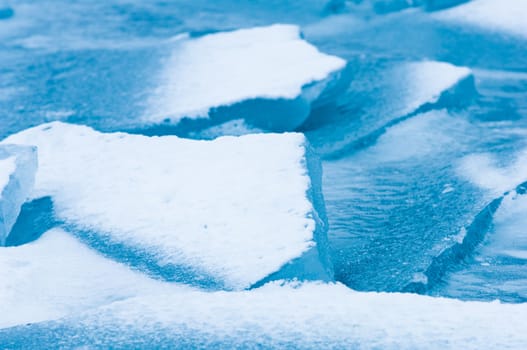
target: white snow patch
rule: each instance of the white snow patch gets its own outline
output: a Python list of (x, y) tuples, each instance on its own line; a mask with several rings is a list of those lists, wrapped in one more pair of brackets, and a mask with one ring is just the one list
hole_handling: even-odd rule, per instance
[(245, 100), (258, 98), (275, 99), (293, 99), (301, 95), (303, 86), (326, 79), (330, 74), (343, 68), (346, 62), (342, 59), (319, 52), (316, 47), (301, 39), (299, 28), (293, 25), (273, 25), (266, 27), (260, 27), (206, 35), (200, 38), (179, 41), (173, 53), (162, 72), (160, 85), (151, 100), (150, 105), (144, 118), (147, 122), (158, 123), (167, 119), (176, 124), (183, 118), (207, 118), (210, 108), (231, 105)]
[(55, 319), (69, 314), (83, 311), (119, 300), (164, 290), (168, 293), (190, 289), (185, 287), (153, 280), (118, 263), (108, 260), (89, 249), (61, 229), (53, 229), (44, 234), (39, 240), (19, 247), (4, 247), (0, 249), (0, 328), (23, 324)]
[[(112, 344), (148, 344), (163, 337), (174, 344), (179, 340), (194, 347), (201, 348), (217, 342), (225, 347), (240, 345), (251, 348), (325, 348), (440, 349), (523, 348), (527, 340), (524, 323), (527, 312), (527, 304), (508, 304), (476, 302), (464, 302), (457, 300), (398, 293), (362, 293), (353, 291), (341, 284), (326, 284), (312, 283), (289, 285), (273, 283), (256, 290), (239, 292), (217, 292), (213, 293), (195, 292), (137, 298), (115, 303), (75, 318), (64, 320), (62, 324), (72, 324), (83, 330), (83, 337), (87, 335), (106, 347)], [(71, 337), (72, 345), (80, 340)]]
[(314, 209), (307, 195), (311, 182), (306, 165), (306, 140), (302, 134), (265, 134), (219, 138), (213, 141), (198, 141), (183, 139), (174, 136), (150, 137), (120, 133), (104, 134), (87, 127), (56, 122), (39, 126), (9, 137), (5, 142), (38, 146), (40, 166), (37, 173), (34, 197), (53, 196), (55, 215), (66, 223), (107, 236), (113, 241), (155, 254), (160, 264), (183, 265), (203, 271), (223, 281), (227, 288), (246, 288), (298, 257), (315, 245), (314, 238), (316, 223), (312, 216)]
[(464, 23), (481, 28), (485, 30), (492, 30), (514, 35), (527, 39), (527, 0), (475, 0), (467, 3), (444, 11), (438, 12), (432, 15), (441, 20)]
[(404, 89), (412, 93), (403, 95), (406, 107), (406, 113), (411, 113), (417, 109), (425, 103), (434, 103), (438, 101), (442, 93), (451, 88), (459, 82), (472, 74), (470, 68), (455, 66), (449, 63), (433, 61), (408, 62), (404, 67), (406, 79), (403, 81), (407, 85)]
[(464, 157), (461, 161), (458, 167), (458, 173), (480, 187), (487, 190), (496, 196), (501, 196), (504, 192), (512, 190), (521, 183), (527, 180), (527, 149), (518, 154), (516, 158), (512, 163), (505, 166), (498, 165), (497, 160), (490, 154), (474, 154)]

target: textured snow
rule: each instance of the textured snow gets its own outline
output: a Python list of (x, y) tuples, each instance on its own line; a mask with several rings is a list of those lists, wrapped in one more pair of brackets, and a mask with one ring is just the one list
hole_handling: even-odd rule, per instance
[(184, 287), (152, 280), (144, 275), (130, 270), (124, 266), (100, 256), (60, 229), (54, 229), (44, 234), (39, 240), (19, 247), (0, 247), (0, 328), (10, 327), (15, 325), (54, 319), (127, 298), (162, 290), (167, 292), (183, 290)]
[(176, 293), (135, 298), (112, 304), (87, 313), (57, 322), (0, 331), (0, 342), (30, 346), (45, 340), (49, 345), (68, 347), (97, 344), (98, 347), (106, 348), (116, 344), (122, 347), (154, 347), (169, 344), (177, 347), (200, 348), (230, 348), (242, 346), (246, 348), (319, 348), (442, 349), (522, 348), (527, 341), (524, 324), (527, 305), (510, 305), (497, 303), (466, 302), (408, 294), (355, 292), (340, 284), (309, 283), (301, 285), (283, 285), (273, 283), (256, 290), (239, 292), (202, 292)]
[(38, 146), (40, 167), (37, 173), (34, 197), (52, 196), (56, 216), (70, 227), (91, 232), (114, 243), (121, 244), (154, 257), (159, 266), (171, 265), (184, 266), (219, 280), (224, 287), (229, 289), (246, 288), (281, 268), (285, 264), (315, 248), (315, 232), (323, 222), (310, 201), (312, 184), (307, 168), (311, 159), (307, 158), (305, 137), (301, 134), (264, 134), (222, 138), (212, 141), (193, 141), (172, 136), (150, 137), (120, 133), (104, 134), (87, 127), (54, 122), (29, 129), (8, 138), (5, 142)]
[(4, 245), (9, 234), (18, 217), (23, 203), (25, 202), (33, 188), (34, 179), (37, 167), (37, 160), (36, 149), (33, 147), (24, 147), (13, 145), (0, 145), (0, 246)]
[(429, 61), (415, 62), (407, 63), (404, 68), (407, 77), (404, 81), (407, 85), (406, 89), (412, 93), (404, 95), (403, 99), (405, 107), (402, 113), (409, 113), (414, 111), (425, 103), (433, 103), (437, 102), (443, 93), (453, 87), (458, 83), (471, 75), (471, 70), (466, 67), (459, 67), (445, 62)]
[(211, 108), (232, 104), (246, 100), (259, 98), (270, 99), (294, 99), (301, 95), (304, 86), (317, 81), (321, 81), (345, 66), (345, 61), (337, 57), (321, 53), (312, 45), (301, 39), (299, 27), (291, 25), (275, 25), (207, 35), (200, 38), (181, 41), (176, 47), (161, 74), (162, 80), (151, 102), (151, 107), (145, 117), (147, 121), (157, 123), (168, 119), (173, 123), (177, 123), (183, 118), (207, 118)]
[(443, 20), (469, 24), (487, 30), (493, 30), (522, 37), (527, 38), (527, 0), (475, 0), (465, 4), (440, 12), (435, 15), (439, 19)]

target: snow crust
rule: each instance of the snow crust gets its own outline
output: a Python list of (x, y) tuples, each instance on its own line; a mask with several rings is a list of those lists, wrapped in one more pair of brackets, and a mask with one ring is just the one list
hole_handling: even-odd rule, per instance
[[(104, 134), (84, 126), (56, 122), (29, 129), (8, 138), (5, 142), (38, 146), (40, 163), (36, 178), (34, 198), (49, 196), (53, 197), (55, 216), (73, 230), (90, 233), (102, 240), (107, 240), (153, 257), (159, 267), (183, 266), (198, 276), (211, 276), (222, 288), (241, 289), (249, 287), (310, 250), (327, 248), (316, 246), (316, 236), (325, 237), (323, 202), (315, 209), (311, 201), (313, 186), (318, 180), (310, 178), (308, 166), (317, 160), (306, 151), (306, 140), (302, 134), (263, 134), (220, 138), (213, 141), (193, 141), (172, 136), (150, 137), (120, 133)], [(329, 272), (330, 267), (326, 265), (321, 268)]]
[(21, 209), (22, 204), (25, 202), (33, 188), (34, 179), (37, 167), (37, 160), (36, 149), (33, 147), (25, 147), (13, 145), (0, 145), (0, 246), (5, 245), (6, 239), (17, 219)]
[(228, 348), (242, 345), (247, 348), (361, 348), (404, 349), (416, 348), (441, 349), (521, 348), (527, 340), (527, 336), (523, 330), (527, 305), (471, 302), (398, 293), (363, 293), (355, 292), (340, 284), (305, 283), (301, 285), (273, 283), (255, 290), (239, 292), (195, 292), (145, 296), (114, 303), (90, 312), (57, 322), (5, 330), (0, 332), (0, 340), (26, 345), (43, 340), (49, 344), (67, 347), (96, 344), (101, 347), (122, 346), (161, 346), (169, 343), (181, 347), (202, 348), (207, 347)]
[(54, 319), (120, 300), (157, 291), (161, 288), (167, 292), (184, 290), (185, 287), (156, 281), (111, 260), (106, 259), (88, 248), (67, 233), (60, 229), (52, 229), (46, 233), (37, 241), (17, 247), (0, 247), (0, 320), (0, 328), (10, 327), (15, 325)]
[[(326, 79), (329, 75), (342, 69), (346, 62), (342, 59), (319, 52), (316, 47), (301, 39), (299, 28), (293, 25), (274, 25), (266, 27), (259, 27), (212, 34), (179, 42), (162, 72), (160, 85), (151, 100), (150, 107), (144, 119), (155, 124), (168, 119), (175, 125), (183, 118), (206, 118), (212, 108), (234, 104), (245, 100), (256, 99), (295, 99), (301, 95), (304, 86)], [(311, 91), (308, 98), (315, 99), (318, 94)]]
[(486, 30), (492, 30), (517, 36), (527, 38), (527, 0), (475, 0), (467, 3), (438, 13), (434, 15), (438, 19), (455, 22), (468, 24)]

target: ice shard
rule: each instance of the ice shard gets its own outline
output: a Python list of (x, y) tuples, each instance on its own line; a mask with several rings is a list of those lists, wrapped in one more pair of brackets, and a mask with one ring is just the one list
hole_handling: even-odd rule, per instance
[(35, 174), (37, 170), (37, 151), (35, 147), (28, 146), (6, 145), (0, 146), (0, 246), (5, 245), (7, 237), (16, 221), (21, 209), (22, 204), (25, 202), (33, 188)]

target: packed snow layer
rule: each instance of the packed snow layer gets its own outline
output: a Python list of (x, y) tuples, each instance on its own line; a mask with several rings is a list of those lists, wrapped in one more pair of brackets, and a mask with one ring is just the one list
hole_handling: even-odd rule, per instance
[[(320, 187), (320, 163), (308, 150), (303, 134), (263, 134), (222, 138), (212, 141), (193, 141), (172, 136), (150, 137), (120, 133), (103, 134), (86, 127), (55, 122), (36, 127), (11, 136), (5, 142), (38, 146), (40, 163), (36, 178), (35, 198), (49, 196), (53, 198), (55, 215), (71, 229), (90, 241), (114, 246), (117, 255), (128, 249), (137, 255), (146, 254), (158, 269), (175, 270), (172, 276), (161, 273), (163, 278), (211, 287), (233, 289), (247, 288), (272, 274), (276, 278), (297, 278), (331, 279), (331, 269), (327, 255), (325, 213)], [(178, 269), (187, 273), (186, 278), (177, 274)], [(138, 258), (140, 264), (148, 259)]]
[(367, 65), (356, 72), (348, 90), (338, 101), (338, 114), (332, 119), (327, 118), (327, 112), (317, 116), (312, 116), (304, 126), (308, 130), (308, 137), (317, 150), (327, 157), (338, 157), (359, 145), (369, 144), (384, 132), (386, 128), (418, 113), (433, 108), (448, 108), (458, 104), (461, 97), (469, 97), (475, 90), (470, 68), (458, 67), (448, 63), (432, 61), (408, 62), (380, 62), (373, 68)]
[(7, 237), (16, 221), (20, 212), (22, 204), (25, 202), (33, 188), (35, 174), (37, 169), (37, 156), (35, 147), (28, 147), (12, 145), (2, 145), (0, 148), (0, 246), (5, 245)]
[(435, 17), (441, 20), (463, 23), (478, 27), (484, 30), (493, 30), (525, 38), (527, 38), (527, 0), (475, 0), (463, 5), (437, 13)]
[[(270, 129), (292, 130), (303, 122), (309, 112), (309, 104), (317, 99), (331, 79), (332, 75), (344, 68), (346, 62), (340, 58), (321, 53), (312, 45), (303, 40), (298, 27), (293, 25), (274, 25), (266, 27), (259, 27), (207, 35), (199, 38), (183, 40), (178, 43), (161, 74), (161, 81), (152, 99), (145, 115), (145, 120), (154, 124), (168, 121), (172, 124), (177, 124), (183, 119), (201, 119), (210, 117), (211, 112), (219, 107), (234, 105), (244, 101), (253, 100), (258, 104), (268, 100), (280, 100), (274, 102), (289, 103), (283, 108), (296, 110), (300, 116), (280, 114), (279, 118), (291, 120), (275, 120), (277, 111), (272, 109), (263, 111), (260, 123)], [(228, 109), (218, 113), (229, 115), (218, 119), (237, 119), (243, 114), (242, 105), (237, 109)], [(240, 114), (232, 117), (228, 114)]]
[(59, 318), (69, 314), (83, 311), (119, 300), (164, 290), (168, 293), (183, 290), (185, 287), (153, 280), (138, 272), (134, 272), (125, 266), (104, 258), (84, 245), (67, 233), (60, 229), (52, 229), (46, 233), (37, 241), (18, 247), (0, 247), (0, 321), (0, 328)]
[(81, 346), (108, 348), (113, 346), (126, 347), (160, 347), (197, 348), (303, 348), (316, 349), (325, 348), (412, 349), (416, 348), (437, 349), (493, 349), (522, 349), (527, 341), (524, 325), (527, 305), (510, 305), (497, 303), (467, 302), (408, 294), (364, 293), (355, 292), (340, 284), (323, 284), (283, 285), (273, 283), (256, 290), (239, 292), (200, 292), (176, 293), (135, 298), (115, 303), (84, 314), (54, 322), (30, 325), (0, 331), (0, 342), (8, 347), (13, 346), (34, 347), (44, 341), (48, 346), (71, 348)]

